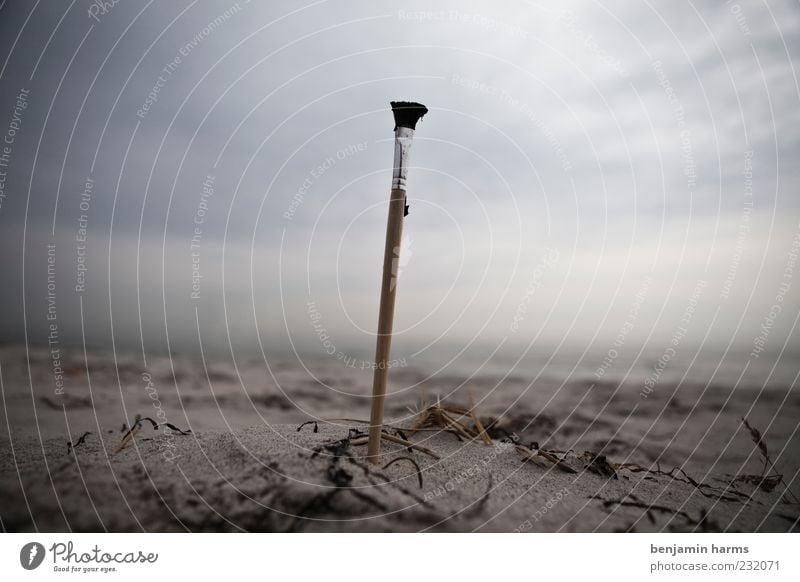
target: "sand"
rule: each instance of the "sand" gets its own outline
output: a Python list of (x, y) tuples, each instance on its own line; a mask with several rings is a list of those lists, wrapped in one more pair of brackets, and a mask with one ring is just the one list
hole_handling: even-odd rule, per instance
[[(493, 447), (477, 441), (459, 441), (452, 433), (418, 433), (410, 438), (431, 450), (436, 456), (386, 443), (380, 467), (364, 462), (365, 447), (346, 443), (351, 429), (364, 429), (357, 420), (311, 423), (298, 430), (300, 423), (321, 418), (367, 419), (371, 372), (344, 368), (339, 361), (323, 360), (308, 368), (293, 362), (275, 363), (267, 370), (259, 358), (237, 360), (149, 355), (145, 367), (140, 354), (62, 352), (65, 381), (63, 394), (54, 394), (52, 367), (47, 350), (0, 347), (3, 412), (0, 422), (0, 521), (4, 531), (545, 531), (794, 531), (800, 508), (778, 482), (770, 492), (734, 477), (762, 473), (762, 457), (740, 419), (746, 416), (763, 434), (771, 457), (791, 489), (798, 490), (800, 400), (791, 386), (672, 383), (667, 377), (646, 400), (640, 397), (637, 379), (599, 381), (579, 376), (514, 373), (473, 375), (437, 374), (410, 367), (392, 370), (386, 422), (405, 428), (415, 420), (409, 410), (422, 396), (464, 406), (472, 395), (485, 424), (495, 418)], [(192, 432), (180, 435), (164, 426), (155, 431), (147, 421), (124, 450), (114, 452), (137, 413)], [(535, 451), (539, 445), (564, 459), (560, 467), (540, 457), (527, 461), (508, 436)], [(613, 470), (592, 455), (605, 456)]]
[[(578, 472), (573, 474), (547, 463), (525, 462), (511, 441), (494, 441), (492, 446), (459, 440), (449, 432), (414, 437), (440, 458), (386, 443), (382, 465), (394, 459), (402, 459), (386, 468), (368, 466), (362, 457), (366, 448), (342, 441), (349, 431), (341, 426), (320, 425), (317, 433), (310, 424), (298, 432), (296, 426), (281, 425), (226, 433), (215, 432), (171, 436), (144, 426), (127, 448), (113, 454), (121, 435), (90, 435), (71, 452), (63, 439), (50, 439), (42, 443), (30, 438), (15, 442), (13, 448), (3, 442), (0, 464), (0, 515), (5, 529), (12, 531), (366, 531), (456, 531), (460, 532), (575, 531), (790, 531), (795, 525), (796, 508), (782, 502), (778, 491), (769, 493), (744, 485), (726, 490), (732, 500), (720, 500), (717, 487), (702, 492), (687, 481), (617, 469), (614, 477), (585, 470), (588, 463), (570, 454), (564, 463)], [(723, 488), (723, 481), (711, 479), (709, 483)]]

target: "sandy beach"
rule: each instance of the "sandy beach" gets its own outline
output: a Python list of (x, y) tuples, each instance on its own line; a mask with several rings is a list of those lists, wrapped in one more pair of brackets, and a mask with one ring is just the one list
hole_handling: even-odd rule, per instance
[[(233, 367), (221, 360), (200, 362), (190, 357), (151, 357), (145, 373), (132, 354), (111, 358), (102, 353), (64, 354), (66, 391), (54, 396), (51, 364), (46, 351), (30, 351), (30, 374), (24, 348), (2, 349), (4, 414), (0, 460), (0, 516), (5, 531), (547, 531), (795, 531), (799, 507), (784, 485), (796, 490), (798, 397), (789, 390), (740, 387), (734, 394), (723, 386), (683, 387), (674, 394), (665, 387), (645, 401), (633, 387), (576, 380), (558, 386), (548, 379), (531, 388), (525, 376), (426, 379), (424, 389), (389, 395), (386, 434), (413, 442), (414, 448), (386, 441), (379, 465), (367, 464), (363, 433), (368, 401), (329, 390), (325, 385), (335, 385), (352, 395), (368, 394), (368, 374), (360, 382), (346, 381), (359, 376), (330, 362), (313, 374), (299, 366), (276, 367), (273, 381), (256, 364)], [(477, 396), (474, 410), (492, 441), (465, 437), (443, 426), (410, 432), (420, 417), (420, 391), (431, 404), (466, 406), (470, 396)], [(764, 463), (752, 435), (740, 422), (744, 416), (764, 433), (763, 441), (781, 478), (761, 479)], [(404, 369), (392, 376), (398, 386), (426, 376), (422, 370)]]
[(43, 444), (29, 439), (16, 443), (12, 455), (4, 446), (1, 506), (4, 527), (10, 530), (75, 531), (523, 531), (791, 531), (796, 525), (795, 509), (782, 502), (780, 492), (767, 493), (748, 486), (729, 487), (724, 478), (710, 478), (701, 489), (679, 473), (674, 478), (623, 469), (602, 473), (587, 469), (589, 463), (569, 455), (562, 465), (526, 462), (512, 443), (495, 441), (492, 446), (460, 442), (450, 434), (437, 434), (416, 440), (440, 458), (388, 443), (381, 465), (400, 459), (386, 468), (369, 466), (363, 458), (364, 446), (350, 446), (341, 427), (322, 426), (316, 433), (310, 424), (298, 433), (295, 426), (282, 425), (225, 433), (210, 432), (175, 437), (175, 446), (166, 443), (170, 438), (144, 429), (125, 450), (112, 454), (119, 437), (105, 436), (101, 440), (91, 435), (70, 453), (62, 440), (50, 439)]

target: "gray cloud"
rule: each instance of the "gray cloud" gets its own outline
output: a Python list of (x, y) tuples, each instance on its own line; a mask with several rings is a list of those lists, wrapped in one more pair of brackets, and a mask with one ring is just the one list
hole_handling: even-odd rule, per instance
[[(601, 348), (616, 334), (645, 276), (654, 280), (633, 336), (658, 350), (671, 334), (698, 279), (709, 283), (687, 341), (748, 349), (780, 286), (798, 224), (798, 80), (793, 66), (798, 56), (800, 21), (795, 4), (750, 5), (710, 2), (655, 8), (633, 2), (606, 8), (586, 1), (548, 9), (525, 3), (452, 2), (431, 13), (427, 4), (317, 2), (313, 4), (176, 2), (141, 5), (123, 0), (95, 19), (87, 15), (91, 2), (43, 2), (35, 6), (10, 0), (3, 5), (0, 32), (4, 60), (0, 122), (10, 120), (20, 88), (31, 92), (13, 150), (0, 216), (7, 274), (0, 291), (7, 339), (47, 335), (47, 243), (56, 244), (58, 317), (62, 342), (80, 342), (80, 296), (89, 344), (109, 346), (113, 323), (114, 341), (127, 347), (163, 348), (168, 335), (174, 348), (197, 349), (197, 325), (207, 348), (285, 346), (290, 338), (305, 349), (320, 350), (307, 314), (307, 301), (315, 301), (330, 333), (343, 345), (372, 349), (391, 157), (390, 99), (414, 98), (431, 108), (416, 134), (410, 190), (412, 206), (406, 229), (410, 251), (401, 280), (398, 345), (412, 352), (433, 341), (526, 347), (531, 342)], [(791, 293), (770, 341), (775, 350), (791, 338), (799, 300)], [(76, 293), (78, 229), (81, 215), (87, 215), (86, 291)], [(537, 266), (548, 249), (557, 249), (559, 260), (537, 276)], [(87, 176), (95, 183), (88, 211), (79, 206)], [(743, 173), (752, 150), (752, 214)], [(524, 301), (531, 301), (517, 332), (509, 326)], [(201, 299), (191, 299), (193, 275), (201, 274)], [(191, 243), (197, 225), (201, 230), (195, 263)], [(214, 194), (203, 199), (203, 183), (212, 176)]]

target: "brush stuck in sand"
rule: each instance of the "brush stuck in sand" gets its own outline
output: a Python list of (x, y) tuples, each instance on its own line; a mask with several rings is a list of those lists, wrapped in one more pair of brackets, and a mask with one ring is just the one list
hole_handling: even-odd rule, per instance
[(406, 185), (409, 155), (416, 124), (428, 111), (426, 107), (418, 103), (400, 101), (391, 103), (395, 124), (394, 166), (384, 253), (378, 325), (368, 449), (368, 460), (375, 465), (379, 462), (381, 436), (383, 426), (384, 406), (391, 345), (396, 293), (399, 271), (403, 220), (408, 211)]

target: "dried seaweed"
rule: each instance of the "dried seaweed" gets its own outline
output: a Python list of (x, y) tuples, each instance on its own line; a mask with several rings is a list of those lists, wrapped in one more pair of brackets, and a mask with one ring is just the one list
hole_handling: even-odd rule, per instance
[(783, 476), (778, 474), (774, 474), (765, 476), (763, 475), (741, 474), (734, 477), (730, 482), (732, 484), (743, 483), (752, 485), (770, 494), (782, 480)]
[(297, 427), (296, 431), (299, 432), (306, 426), (310, 424), (313, 424), (314, 428), (313, 429), (314, 434), (319, 432), (319, 427), (317, 421), (311, 420), (312, 421), (307, 421), (303, 423)]
[(81, 445), (85, 442), (86, 437), (93, 433), (89, 432), (91, 431), (86, 431), (79, 437), (75, 443), (69, 441), (67, 444), (67, 454), (74, 451), (75, 448)]
[[(618, 470), (624, 469), (634, 473), (639, 473), (643, 472), (649, 475), (662, 476), (688, 484), (692, 486), (701, 494), (706, 497), (717, 500), (733, 502), (744, 502), (749, 501), (750, 496), (728, 488), (721, 488), (705, 483), (698, 482), (694, 479), (680, 467), (675, 467), (669, 471), (663, 471), (657, 463), (656, 469), (649, 469), (634, 463), (615, 464), (611, 462), (611, 466)], [(681, 474), (686, 478), (680, 478), (677, 474)]]
[(139, 415), (137, 415), (135, 424), (141, 424), (143, 420), (144, 421), (148, 421), (151, 425), (151, 426), (154, 430), (158, 430), (159, 429), (159, 425), (156, 421), (149, 417), (142, 417)]
[(329, 453), (335, 458), (345, 458), (352, 464), (360, 468), (368, 480), (374, 485), (378, 484), (374, 481), (375, 476), (385, 482), (386, 484), (411, 497), (418, 503), (427, 507), (431, 508), (429, 503), (406, 488), (394, 482), (394, 480), (381, 471), (374, 470), (372, 466), (361, 462), (353, 456), (350, 447), (359, 444), (358, 441), (366, 438), (360, 430), (354, 429), (350, 429), (347, 436), (341, 439), (327, 442), (317, 446), (312, 451), (311, 457), (313, 458), (325, 452)]
[(585, 468), (591, 472), (606, 478), (613, 479), (618, 479), (618, 477), (615, 469), (608, 461), (605, 455), (597, 454), (593, 452), (587, 451), (581, 455), (581, 459), (586, 463)]
[(357, 428), (350, 428), (348, 431), (348, 437), (352, 439), (368, 436), (368, 433)]
[[(332, 463), (327, 469), (327, 475), (331, 482), (333, 482), (336, 487), (347, 487), (353, 482), (353, 475), (336, 463)], [(335, 456), (334, 459), (338, 459)]]
[(45, 404), (52, 409), (62, 411), (64, 407), (47, 396), (40, 397), (39, 399)]
[[(394, 483), (392, 479), (383, 473), (373, 470), (367, 465), (358, 461), (351, 452), (351, 447), (359, 440), (365, 438), (362, 432), (356, 429), (350, 429), (347, 436), (338, 440), (330, 441), (314, 447), (311, 458), (327, 453), (329, 461), (326, 471), (327, 478), (334, 486), (333, 490), (315, 496), (310, 500), (298, 511), (296, 519), (290, 529), (294, 531), (300, 528), (303, 519), (307, 516), (326, 511), (336, 512), (331, 503), (336, 496), (346, 492), (383, 512), (387, 511), (387, 507), (375, 497), (352, 486), (354, 478), (353, 474), (341, 465), (344, 460), (361, 469), (373, 485), (378, 485), (372, 478), (376, 476), (387, 484), (412, 497), (419, 503), (429, 507), (428, 503), (405, 488)], [(399, 457), (386, 465), (384, 469), (388, 467), (394, 462), (405, 459), (411, 462), (417, 470), (421, 488), (422, 484), (421, 468), (411, 457)]]
[[(383, 431), (381, 435), (382, 440), (386, 440), (393, 443), (402, 445), (411, 450), (414, 449), (418, 450), (438, 460), (439, 456), (431, 450), (423, 446), (401, 438), (390, 434), (384, 431)], [(368, 444), (368, 436), (359, 436), (358, 438), (354, 438), (351, 444), (354, 446), (360, 446)]]
[(635, 495), (629, 494), (627, 496), (617, 499), (605, 499), (596, 495), (588, 497), (591, 499), (600, 501), (605, 508), (617, 506), (643, 509), (650, 522), (655, 524), (655, 518), (654, 513), (666, 514), (679, 517), (685, 520), (687, 524), (700, 528), (700, 531), (720, 531), (719, 526), (710, 519), (705, 509), (701, 509), (700, 515), (698, 519), (693, 518), (688, 512), (681, 510), (677, 510), (668, 506), (657, 504), (651, 504), (640, 501)]
[(419, 486), (421, 490), (423, 487), (423, 478), (421, 469), (417, 462), (413, 458), (406, 456), (400, 456), (390, 461), (383, 466), (382, 471), (387, 469), (396, 462), (404, 460), (409, 462), (413, 464), (416, 469), (418, 478)]
[(337, 440), (326, 442), (313, 448), (311, 457), (312, 459), (318, 456), (324, 452), (330, 453), (334, 457), (340, 457), (347, 452), (351, 444), (351, 438), (349, 434), (348, 436)]
[(408, 409), (417, 416), (413, 425), (404, 429), (412, 436), (415, 432), (432, 430), (453, 433), (458, 439), (475, 440), (480, 439), (488, 446), (493, 446), (494, 443), (476, 414), (473, 405), (467, 408), (456, 406), (443, 405), (438, 401), (434, 404), (429, 405), (423, 400), (418, 406)]
[(563, 459), (559, 459), (553, 454), (549, 451), (540, 448), (536, 452), (555, 465), (560, 469), (565, 472), (570, 473), (578, 473), (575, 469), (563, 461)]
[(510, 432), (505, 428), (497, 425), (501, 418), (494, 418), (485, 423), (485, 428), (488, 435), (493, 439), (498, 440), (506, 438), (514, 440), (515, 434)]
[[(133, 438), (141, 429), (143, 421), (146, 421), (150, 423), (153, 430), (159, 430), (160, 426), (165, 426), (181, 435), (187, 435), (191, 434), (191, 429), (183, 430), (171, 423), (165, 422), (160, 424), (151, 418), (149, 417), (142, 417), (141, 415), (137, 414), (130, 429), (126, 431), (121, 440), (113, 450), (114, 454), (126, 447)], [(123, 423), (123, 430), (126, 425)]]
[[(192, 433), (191, 429), (183, 430), (172, 424), (167, 422), (166, 422), (159, 426), (165, 426), (170, 429), (180, 434), (181, 435), (188, 435)], [(156, 430), (158, 430), (158, 427), (155, 427)]]

